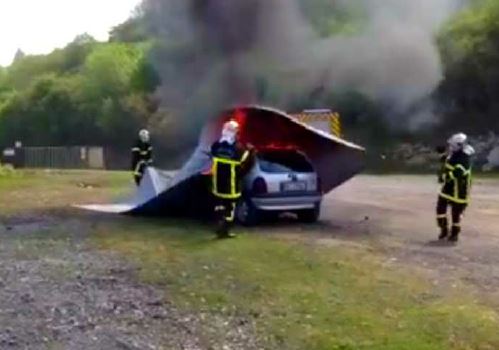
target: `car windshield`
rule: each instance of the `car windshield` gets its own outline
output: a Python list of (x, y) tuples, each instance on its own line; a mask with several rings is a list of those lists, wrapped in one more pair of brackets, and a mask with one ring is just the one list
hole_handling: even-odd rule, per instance
[(258, 153), (258, 159), (261, 170), (268, 173), (285, 173), (294, 172), (311, 173), (315, 171), (312, 166), (305, 156), (296, 151), (266, 151)]

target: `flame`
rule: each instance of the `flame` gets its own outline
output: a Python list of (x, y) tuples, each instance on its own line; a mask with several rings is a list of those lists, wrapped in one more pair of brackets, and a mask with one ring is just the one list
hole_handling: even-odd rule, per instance
[(244, 111), (240, 109), (236, 109), (231, 119), (236, 121), (239, 124), (241, 132), (243, 130), (244, 130), (246, 122), (246, 115)]
[[(236, 121), (239, 125), (240, 132), (239, 133), (239, 141), (243, 144), (253, 146), (257, 151), (274, 150), (279, 150), (302, 151), (300, 147), (293, 142), (289, 140), (277, 142), (269, 142), (269, 137), (273, 134), (280, 132), (274, 128), (269, 129), (265, 129), (266, 124), (261, 123), (256, 126), (255, 125), (249, 126), (249, 116), (247, 112), (244, 108), (240, 107), (235, 109), (224, 119), (227, 121)], [(260, 133), (265, 133), (266, 137), (262, 137)]]
[(244, 143), (246, 144), (248, 136), (247, 138), (246, 126), (247, 116), (245, 112), (240, 108), (236, 108), (233, 113), (228, 120), (232, 120), (237, 122), (239, 126), (239, 140)]

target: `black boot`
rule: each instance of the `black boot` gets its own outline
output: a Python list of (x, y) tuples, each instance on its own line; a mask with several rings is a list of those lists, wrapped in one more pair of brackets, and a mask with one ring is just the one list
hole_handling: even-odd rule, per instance
[(216, 229), (217, 238), (221, 239), (228, 238), (229, 234), (228, 226), (226, 221), (224, 220), (219, 220), (217, 230)]
[(453, 226), (451, 232), (451, 236), (449, 237), (449, 241), (454, 243), (458, 242), (459, 238), (460, 230), (461, 232), (460, 226), (454, 225)]
[(217, 227), (215, 231), (216, 234), (219, 239), (225, 238), (226, 232), (226, 230), (224, 222), (225, 222), (223, 214), (225, 207), (221, 205), (219, 205), (215, 207), (215, 215), (217, 219)]
[(448, 234), (448, 229), (447, 227), (443, 228), (442, 226), (441, 231), (441, 232), (438, 238), (440, 240), (445, 240), (447, 238)]
[(447, 218), (439, 218), (438, 220), (438, 224), (441, 230), (441, 232), (438, 239), (441, 240), (443, 240), (447, 238), (449, 231), (448, 227), (448, 223)]
[(232, 224), (229, 222), (225, 220), (224, 221), (220, 223), (219, 228), (217, 231), (217, 236), (219, 239), (234, 238), (237, 236), (232, 232), (231, 231)]

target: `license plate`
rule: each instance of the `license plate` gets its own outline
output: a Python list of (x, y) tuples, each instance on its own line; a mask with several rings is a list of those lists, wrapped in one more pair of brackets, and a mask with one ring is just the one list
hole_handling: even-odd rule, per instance
[(306, 189), (306, 183), (304, 182), (299, 181), (295, 181), (293, 182), (287, 182), (282, 184), (282, 190), (288, 192), (301, 191), (305, 191)]

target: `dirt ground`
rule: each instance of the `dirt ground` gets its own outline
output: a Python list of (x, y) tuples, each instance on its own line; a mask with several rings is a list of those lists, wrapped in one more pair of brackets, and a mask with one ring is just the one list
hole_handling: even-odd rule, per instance
[[(115, 254), (96, 251), (86, 243), (85, 238), (100, 219), (95, 216), (88, 216), (66, 208), (56, 210), (31, 212), (1, 217), (0, 224), (0, 349), (260, 349), (252, 321), (235, 317), (230, 319), (200, 313), (193, 315), (180, 311), (164, 295), (164, 289), (138, 282), (136, 267)], [(438, 234), (434, 210), (438, 185), (433, 177), (409, 176), (360, 176), (325, 197), (321, 221), (318, 225), (277, 224), (257, 229), (259, 233), (294, 237), (333, 246), (350, 245), (363, 245), (386, 256), (386, 263), (415, 267), (427, 273), (436, 285), (441, 284), (447, 288), (462, 282), (471, 287), (477, 300), (499, 308), (499, 231), (499, 180), (477, 180), (473, 192), (473, 202), (465, 216), (461, 241), (456, 245), (438, 243), (435, 239)]]
[(355, 178), (332, 192), (324, 199), (320, 223), (312, 226), (278, 225), (268, 227), (267, 231), (293, 239), (305, 240), (309, 243), (317, 243), (329, 246), (355, 245), (381, 254), (386, 260), (386, 264), (416, 269), (426, 274), (434, 282), (436, 295), (439, 288), (455, 288), (459, 285), (469, 287), (477, 300), (499, 310), (499, 179), (476, 179), (473, 186), (472, 201), (463, 218), (459, 244), (438, 241), (439, 230), (436, 224), (435, 210), (439, 185), (434, 176), (377, 176), (363, 175)]
[[(499, 308), (499, 228), (499, 181), (491, 179), (475, 179), (471, 203), (463, 219), (463, 230), (458, 244), (441, 243), (436, 240), (438, 233), (435, 216), (436, 196), (439, 186), (433, 176), (360, 176), (329, 195), (324, 204), (323, 211), (323, 225), (332, 227), (328, 230), (333, 238), (353, 241), (357, 243), (372, 246), (386, 254), (388, 262), (414, 266), (432, 275), (436, 284), (446, 281), (451, 285), (462, 282), (471, 286), (476, 291), (476, 297)], [(327, 236), (323, 242), (329, 242)]]

